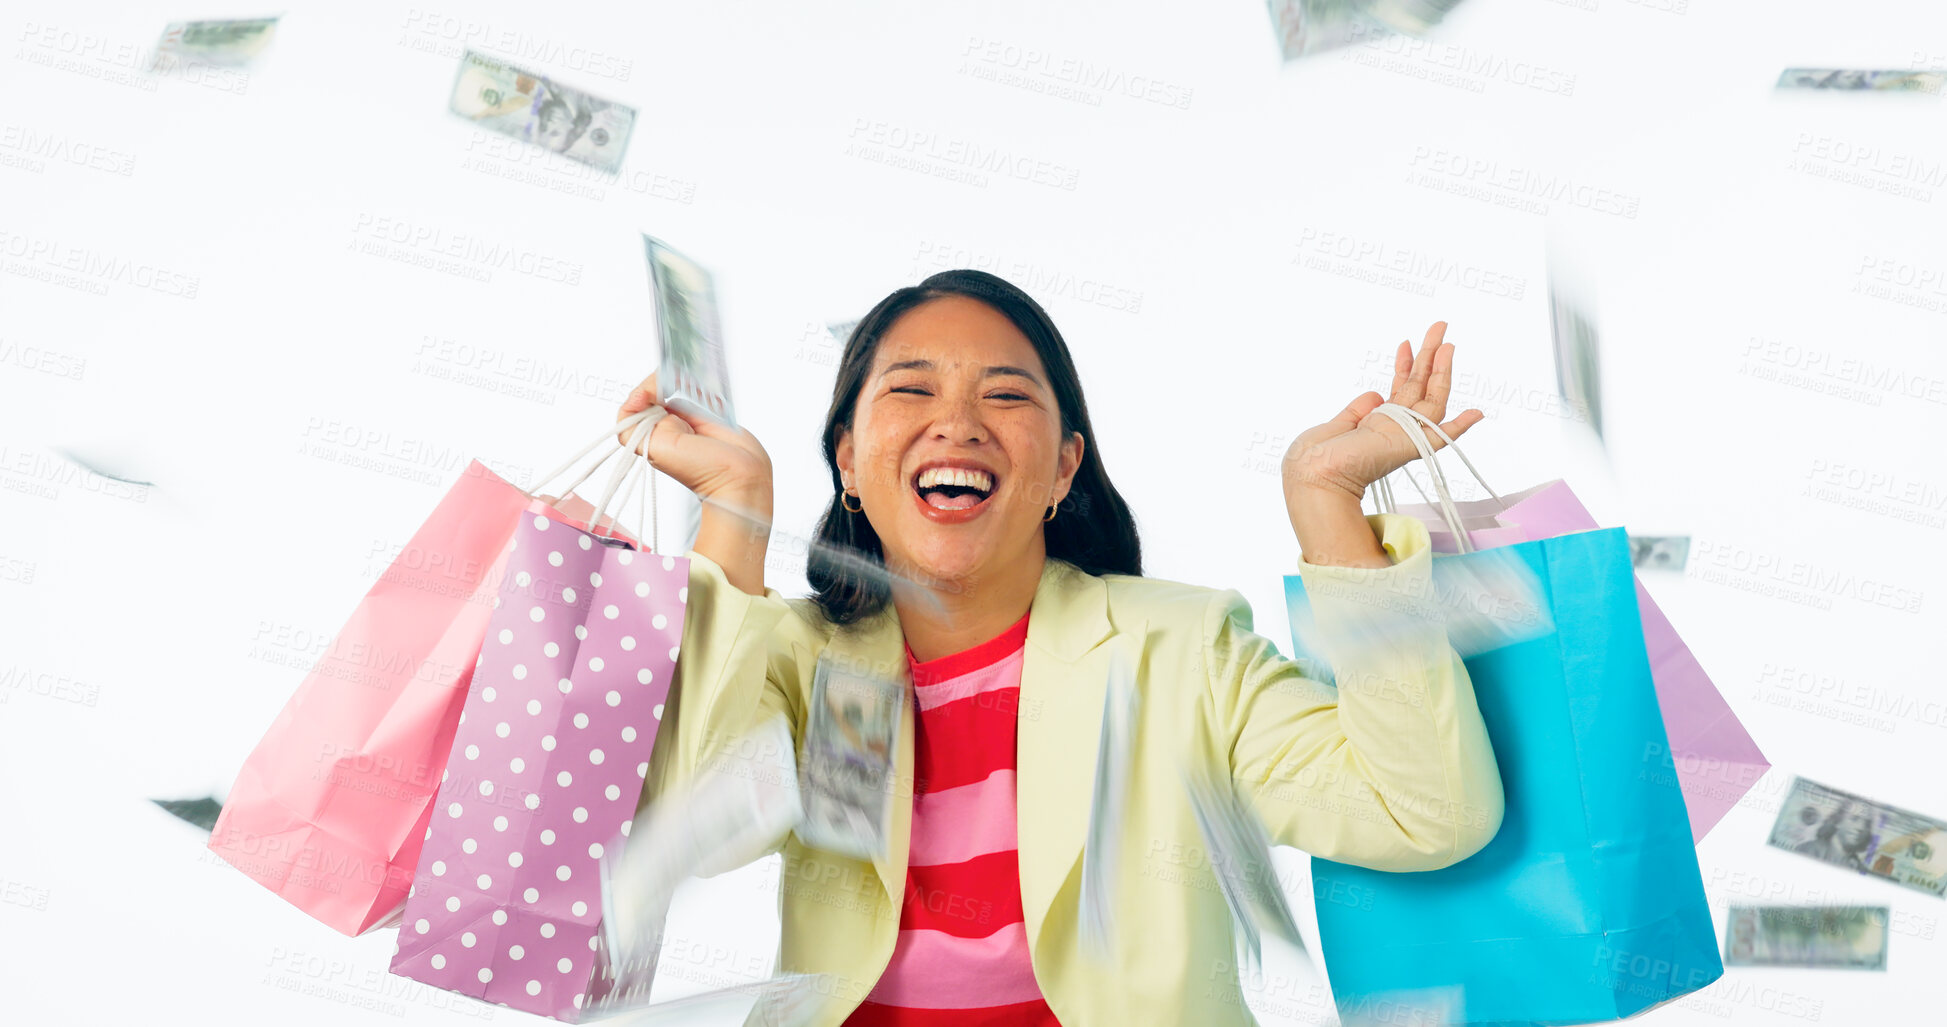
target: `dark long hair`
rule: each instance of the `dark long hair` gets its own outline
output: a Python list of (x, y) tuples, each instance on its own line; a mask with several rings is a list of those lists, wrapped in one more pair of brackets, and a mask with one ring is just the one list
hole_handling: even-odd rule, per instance
[(806, 573), (816, 601), (830, 622), (848, 625), (883, 610), (891, 597), (882, 544), (865, 515), (844, 510), (840, 498), (842, 483), (837, 461), (838, 438), (850, 427), (881, 336), (902, 314), (928, 300), (955, 295), (976, 299), (1006, 316), (1031, 342), (1048, 374), (1060, 413), (1063, 439), (1077, 432), (1084, 437), (1083, 458), (1055, 518), (1043, 526), (1047, 557), (1062, 559), (1091, 574), (1141, 575), (1140, 541), (1131, 511), (1107, 476), (1075, 367), (1066, 343), (1043, 308), (1018, 287), (994, 275), (975, 270), (949, 270), (889, 294), (861, 319), (845, 345), (824, 430), (823, 451), (831, 476), (833, 496), (819, 522)]

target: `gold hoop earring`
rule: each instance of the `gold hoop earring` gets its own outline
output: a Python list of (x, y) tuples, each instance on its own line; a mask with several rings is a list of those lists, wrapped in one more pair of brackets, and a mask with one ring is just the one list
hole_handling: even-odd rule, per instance
[(1043, 524), (1050, 521), (1056, 516), (1057, 506), (1051, 505), (1042, 519)]
[[(863, 513), (862, 499), (848, 492), (841, 491), (840, 498), (842, 507), (849, 512), (854, 513)], [(856, 499), (860, 502), (858, 506), (854, 506), (847, 502), (847, 499)]]

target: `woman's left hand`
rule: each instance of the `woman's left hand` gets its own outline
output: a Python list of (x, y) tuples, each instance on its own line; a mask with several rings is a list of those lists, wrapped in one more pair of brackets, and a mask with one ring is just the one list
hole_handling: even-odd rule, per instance
[[(1366, 487), (1418, 456), (1418, 451), (1397, 422), (1373, 412), (1385, 401), (1413, 408), (1441, 426), (1454, 439), (1485, 417), (1480, 410), (1471, 408), (1443, 423), (1451, 383), (1454, 346), (1443, 342), (1447, 323), (1438, 321), (1429, 328), (1417, 355), (1406, 340), (1397, 349), (1390, 398), (1369, 390), (1357, 397), (1335, 417), (1300, 434), (1286, 451), (1282, 465), (1286, 493), (1344, 494), (1361, 501)], [(1436, 451), (1446, 443), (1429, 431), (1427, 436)]]

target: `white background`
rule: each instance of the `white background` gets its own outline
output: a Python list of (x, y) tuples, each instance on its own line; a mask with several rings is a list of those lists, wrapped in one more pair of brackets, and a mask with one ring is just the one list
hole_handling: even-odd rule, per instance
[[(1645, 580), (1777, 767), (1698, 849), (1720, 931), (1729, 901), (1884, 903), (1897, 915), (1885, 974), (1743, 970), (1644, 1019), (1661, 1024), (1902, 1022), (1938, 1007), (1943, 902), (1763, 846), (1792, 773), (1935, 815), (1947, 815), (1937, 769), (1947, 727), (1939, 660), (1947, 407), (1947, 182), (1940, 96), (1774, 92), (1782, 68), (1947, 66), (1947, 10), (1930, 3), (1469, 0), (1424, 44), (1395, 38), (1282, 66), (1262, 3), (820, 4), (727, 1), (705, 4), (469, 4), (469, 11), (366, 2), (290, 4), (273, 46), (243, 77), (155, 79), (139, 70), (168, 20), (273, 13), (254, 8), (91, 2), (10, 4), (0, 27), (0, 669), (1, 951), (9, 1023), (473, 1023), (486, 1009), (384, 974), (391, 932), (345, 940), (218, 862), (148, 798), (221, 794), (320, 646), (472, 455), (524, 484), (598, 433), (654, 360), (642, 230), (673, 242), (717, 272), (738, 411), (775, 459), (779, 539), (803, 538), (829, 493), (816, 442), (837, 349), (821, 328), (938, 269), (972, 265), (1001, 273), (1043, 300), (1075, 351), (1106, 466), (1138, 515), (1150, 575), (1244, 590), (1266, 635), (1285, 644), (1281, 576), (1297, 559), (1274, 468), (1287, 440), (1374, 385), (1393, 345), (1447, 319), (1463, 379), (1454, 403), (1487, 412), (1465, 445), (1498, 490), (1564, 477), (1605, 524), (1695, 537), (1688, 570)], [(462, 36), (642, 112), (622, 176), (608, 180), (485, 135), (444, 111)], [(671, 933), (707, 955), (659, 985), (675, 995), (772, 956), (776, 864), (710, 881), (675, 912)], [(1551, 245), (1593, 289), (1600, 335), (1607, 448), (1553, 396), (1545, 259)], [(468, 238), (579, 275), (572, 285), (505, 265), (474, 281), (359, 250), (381, 231)], [(923, 137), (938, 156), (978, 147), (1073, 180), (1072, 190), (992, 171), (970, 183), (865, 159), (855, 147)], [(1330, 1001), (1292, 989), (1256, 999), (1270, 1022), (1322, 1022)], [(147, 270), (135, 278), (40, 279), (68, 258)], [(1395, 259), (1462, 269), (1453, 279), (1350, 277)], [(802, 546), (772, 560), (772, 585), (802, 592)], [(154, 488), (131, 488), (77, 471), (57, 446)], [(663, 545), (679, 541), (682, 511), (665, 479)]]

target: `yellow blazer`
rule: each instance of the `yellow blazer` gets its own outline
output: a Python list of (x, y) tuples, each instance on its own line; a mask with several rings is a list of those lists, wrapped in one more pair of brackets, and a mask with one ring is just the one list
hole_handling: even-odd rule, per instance
[[(1192, 763), (1235, 780), (1277, 842), (1342, 862), (1401, 872), (1443, 868), (1480, 850), (1498, 830), (1504, 805), (1500, 777), (1465, 669), (1435, 620), (1393, 616), (1386, 644), (1332, 657), (1337, 688), (1311, 679), (1251, 628), (1251, 609), (1239, 593), (1135, 576), (1086, 574), (1064, 560), (1048, 559), (1032, 603), (1020, 689), (1017, 790), (1020, 885), (1033, 970), (1051, 1009), (1065, 1025), (1253, 1023), (1234, 972), (1230, 920), (1189, 805), (1182, 774)], [(902, 632), (893, 609), (841, 629), (825, 620), (812, 600), (750, 595), (728, 583), (719, 565), (691, 551), (687, 622), (647, 797), (693, 773), (767, 715), (783, 714), (801, 748), (814, 667), (820, 652), (907, 678)], [(792, 833), (775, 841), (783, 853), (781, 970), (833, 975), (811, 1023), (839, 1025), (872, 989), (893, 953), (907, 873), (914, 750), (912, 715), (901, 718), (889, 853), (868, 863), (805, 847)], [(1119, 646), (1136, 659), (1139, 701), (1128, 790), (1113, 876), (1113, 944), (1105, 959), (1082, 947), (1078, 933), (1079, 881), (1111, 655)], [(1409, 607), (1428, 591), (1431, 556), (1426, 528), (1404, 515), (1370, 515), (1367, 520), (1394, 563), (1385, 569), (1299, 565), (1322, 635), (1348, 631), (1360, 615)]]

